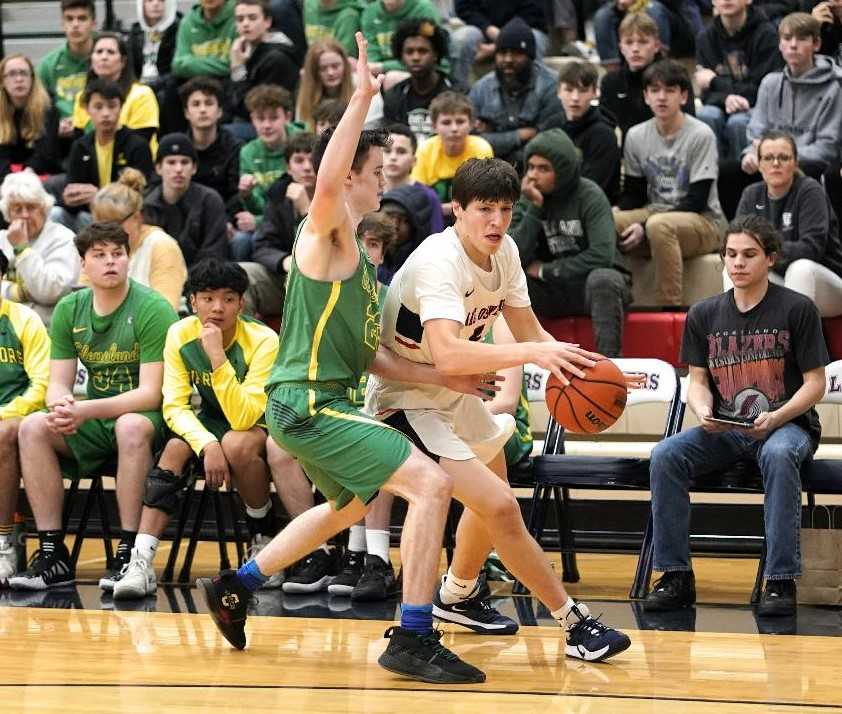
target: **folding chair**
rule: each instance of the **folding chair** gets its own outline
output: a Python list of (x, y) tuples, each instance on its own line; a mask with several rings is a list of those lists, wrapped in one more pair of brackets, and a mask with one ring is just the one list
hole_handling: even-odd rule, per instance
[[(533, 458), (533, 473), (535, 480), (528, 530), (540, 542), (545, 528), (546, 510), (552, 500), (558, 531), (558, 543), (562, 561), (562, 579), (567, 582), (576, 582), (580, 579), (575, 558), (575, 543), (569, 515), (570, 488), (613, 490), (617, 489), (648, 490), (648, 459), (623, 457), (573, 456), (565, 454), (564, 430), (550, 415), (542, 453)], [(678, 413), (681, 405), (680, 384), (674, 366), (659, 359), (630, 358), (612, 360), (625, 372), (643, 373), (646, 379), (645, 388), (630, 391), (627, 406), (646, 403), (662, 403), (666, 405), (664, 438), (676, 432), (680, 422)], [(530, 394), (530, 401), (543, 397), (549, 372), (530, 364), (529, 368), (533, 375), (530, 384), (536, 395)], [(522, 584), (516, 583), (516, 592), (524, 592)]]

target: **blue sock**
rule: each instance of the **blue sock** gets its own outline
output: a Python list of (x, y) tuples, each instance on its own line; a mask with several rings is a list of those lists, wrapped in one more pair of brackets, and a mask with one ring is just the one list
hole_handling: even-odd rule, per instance
[(255, 560), (251, 559), (238, 569), (236, 576), (239, 581), (249, 592), (253, 592), (257, 590), (268, 581), (270, 576), (265, 575), (260, 572)]
[(424, 605), (415, 605), (401, 604), (401, 627), (419, 634), (424, 635), (431, 633), (433, 629), (432, 624), (432, 603)]

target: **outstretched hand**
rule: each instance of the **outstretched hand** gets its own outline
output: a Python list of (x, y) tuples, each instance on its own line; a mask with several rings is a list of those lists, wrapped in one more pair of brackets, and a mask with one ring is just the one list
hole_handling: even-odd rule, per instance
[(355, 35), (358, 49), (358, 56), (356, 70), (356, 89), (370, 97), (372, 97), (379, 93), (384, 79), (384, 75), (380, 74), (373, 76), (368, 62), (367, 47), (368, 43), (361, 32), (357, 31)]

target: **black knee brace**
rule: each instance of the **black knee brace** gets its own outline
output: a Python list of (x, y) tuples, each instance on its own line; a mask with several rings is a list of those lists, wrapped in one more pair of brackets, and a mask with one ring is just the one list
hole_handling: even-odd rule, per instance
[(146, 506), (158, 509), (171, 516), (177, 513), (185, 487), (188, 485), (189, 478), (185, 475), (177, 477), (169, 470), (161, 469), (156, 466), (151, 470), (146, 479), (143, 504)]

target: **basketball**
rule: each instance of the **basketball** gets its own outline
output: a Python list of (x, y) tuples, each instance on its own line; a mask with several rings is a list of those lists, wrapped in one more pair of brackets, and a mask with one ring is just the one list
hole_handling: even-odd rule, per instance
[(550, 374), (547, 384), (545, 398), (549, 411), (560, 426), (572, 432), (590, 434), (602, 432), (616, 422), (625, 408), (627, 397), (627, 389), (624, 377), (619, 368), (609, 359), (603, 358), (590, 368), (584, 368), (585, 378), (570, 376), (570, 384), (565, 387), (555, 375)]

